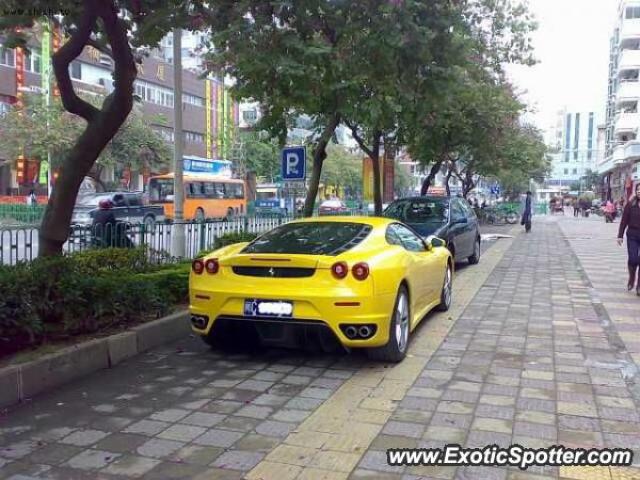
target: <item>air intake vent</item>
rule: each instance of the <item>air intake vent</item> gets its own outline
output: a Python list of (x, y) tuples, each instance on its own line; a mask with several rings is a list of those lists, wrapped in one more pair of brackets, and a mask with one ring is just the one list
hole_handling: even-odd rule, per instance
[(259, 277), (280, 278), (296, 278), (309, 277), (313, 276), (315, 269), (311, 268), (306, 268), (290, 267), (286, 268), (282, 267), (264, 267), (234, 266), (232, 268), (234, 273), (238, 275)]

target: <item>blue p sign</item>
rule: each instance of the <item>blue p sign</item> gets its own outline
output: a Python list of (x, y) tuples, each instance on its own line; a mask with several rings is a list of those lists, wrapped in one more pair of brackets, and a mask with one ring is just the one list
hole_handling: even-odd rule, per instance
[(306, 177), (306, 151), (305, 147), (289, 147), (282, 150), (282, 176), (283, 180), (304, 180)]

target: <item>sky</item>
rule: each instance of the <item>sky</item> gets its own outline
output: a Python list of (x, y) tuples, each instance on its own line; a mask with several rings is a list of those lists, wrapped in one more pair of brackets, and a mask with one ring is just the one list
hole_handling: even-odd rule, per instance
[(544, 130), (554, 122), (556, 112), (566, 106), (571, 111), (595, 111), (601, 114), (599, 121), (603, 123), (607, 89), (609, 57), (609, 40), (613, 30), (619, 0), (528, 0), (529, 8), (534, 13), (539, 25), (533, 36), (535, 55), (539, 63), (533, 67), (509, 66), (507, 70), (512, 81), (530, 106), (534, 108), (536, 112), (526, 118)]

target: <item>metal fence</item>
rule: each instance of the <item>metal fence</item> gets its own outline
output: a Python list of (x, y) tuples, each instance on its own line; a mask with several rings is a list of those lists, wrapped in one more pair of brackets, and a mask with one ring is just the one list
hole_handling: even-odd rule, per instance
[[(185, 241), (185, 257), (194, 258), (200, 251), (212, 248), (216, 238), (226, 234), (243, 232), (260, 233), (265, 232), (292, 219), (287, 217), (273, 218), (255, 218), (245, 217), (236, 219), (203, 222), (165, 223), (158, 223), (150, 227), (144, 224), (119, 224), (114, 227), (95, 227), (76, 226), (71, 229), (68, 241), (63, 245), (63, 251), (67, 253), (79, 252), (92, 248), (111, 247), (146, 246), (159, 257), (170, 257), (172, 253), (172, 238), (177, 228), (184, 227)], [(26, 227), (9, 227), (0, 229), (0, 265), (13, 265), (22, 261), (30, 261), (37, 257), (39, 228), (34, 226)]]

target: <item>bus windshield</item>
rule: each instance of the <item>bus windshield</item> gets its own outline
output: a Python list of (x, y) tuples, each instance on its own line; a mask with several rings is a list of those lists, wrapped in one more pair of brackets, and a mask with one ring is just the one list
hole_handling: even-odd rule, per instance
[(160, 203), (165, 202), (172, 202), (174, 194), (174, 183), (173, 179), (166, 179), (152, 178), (149, 183), (149, 200), (152, 202), (156, 202)]

